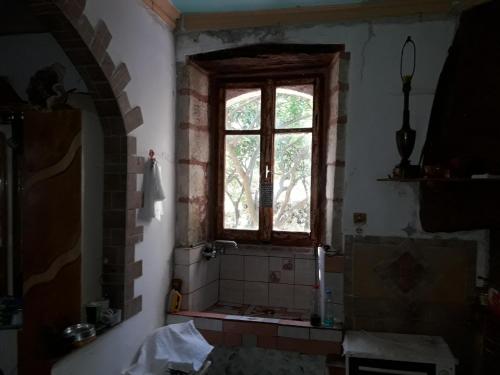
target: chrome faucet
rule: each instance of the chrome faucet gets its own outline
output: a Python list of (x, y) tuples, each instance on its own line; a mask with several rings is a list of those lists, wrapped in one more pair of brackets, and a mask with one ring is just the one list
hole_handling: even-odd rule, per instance
[(218, 254), (224, 254), (224, 251), (226, 247), (234, 248), (238, 248), (238, 244), (234, 241), (226, 240), (215, 240), (212, 242), (207, 244), (205, 248), (203, 249), (202, 254), (207, 260), (209, 260), (217, 257)]

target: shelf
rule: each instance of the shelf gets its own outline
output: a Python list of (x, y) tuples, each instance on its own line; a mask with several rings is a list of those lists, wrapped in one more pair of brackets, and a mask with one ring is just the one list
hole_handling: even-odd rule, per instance
[(376, 181), (385, 182), (464, 182), (481, 181), (496, 182), (500, 182), (500, 178), (473, 178), (475, 179), (469, 178), (380, 178)]

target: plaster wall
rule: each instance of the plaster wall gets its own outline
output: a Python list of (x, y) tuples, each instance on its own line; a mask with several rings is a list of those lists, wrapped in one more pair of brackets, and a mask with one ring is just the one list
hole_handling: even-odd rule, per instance
[(367, 213), (367, 223), (360, 228), (362, 235), (411, 237), (418, 238), (455, 238), (476, 240), (478, 244), (478, 256), (477, 269), (478, 275), (487, 275), (488, 253), (488, 231), (429, 234), (422, 230), (418, 215), (419, 208), (417, 184), (384, 182), (376, 182), (377, 178), (386, 177), (400, 160), (395, 143), (395, 131), (401, 127), (403, 99), (399, 67), (401, 47), (409, 34), (417, 45), (417, 63), (410, 103), (410, 124), (417, 132), (416, 144), (412, 157), (413, 163), (417, 163), (424, 140), (438, 78), (453, 38), (457, 22), (456, 18), (434, 19), (408, 19), (404, 18), (373, 23), (327, 24), (307, 26), (264, 28), (203, 32), (181, 33), (177, 35), (176, 58), (179, 63), (185, 62), (187, 56), (195, 54), (259, 43), (315, 43), (344, 44), (347, 52), (351, 54), (348, 79), (349, 89), (347, 97), (346, 154), (342, 229), (344, 235), (357, 233), (352, 217), (354, 211)]
[[(164, 324), (164, 303), (171, 277), (172, 251), (174, 246), (175, 216), (174, 210), (175, 178), (174, 153), (175, 149), (174, 136), (174, 100), (175, 78), (174, 45), (172, 33), (145, 8), (141, 5), (143, 1), (129, 0), (88, 0), (84, 12), (94, 26), (100, 18), (105, 21), (113, 37), (107, 50), (115, 63), (125, 62), (130, 73), (131, 80), (126, 89), (130, 103), (141, 107), (144, 123), (129, 134), (137, 138), (137, 155), (147, 157), (149, 149), (155, 150), (157, 160), (162, 168), (162, 180), (166, 198), (163, 204), (165, 213), (160, 222), (154, 220), (150, 223), (144, 223), (144, 241), (136, 245), (135, 260), (143, 260), (144, 275), (135, 281), (135, 295), (142, 295), (142, 312), (129, 319), (99, 338), (94, 343), (75, 352), (58, 362), (51, 373), (58, 375), (67, 374), (75, 375), (84, 374), (120, 374), (123, 369), (129, 366), (139, 346), (146, 336), (156, 328)], [(137, 181), (140, 190), (142, 181)]]

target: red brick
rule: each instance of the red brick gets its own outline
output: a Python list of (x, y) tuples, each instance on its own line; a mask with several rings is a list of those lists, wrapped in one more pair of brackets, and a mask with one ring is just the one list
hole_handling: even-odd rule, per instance
[(213, 319), (217, 319), (221, 320), (225, 318), (227, 316), (224, 314), (217, 313), (198, 311), (181, 311), (175, 314), (178, 315), (195, 317), (199, 317)]
[(127, 161), (127, 172), (130, 173), (135, 173), (142, 174), (144, 171), (144, 165), (145, 161), (144, 157), (134, 156), (128, 156)]
[(302, 339), (298, 339), (282, 337), (277, 337), (277, 349), (286, 351), (290, 351), (299, 352), (304, 354), (317, 355), (326, 355), (332, 353), (340, 353), (340, 343), (337, 343), (325, 341), (310, 340)]
[(127, 93), (123, 91), (120, 95), (117, 100), (122, 114), (124, 115), (130, 111), (131, 110), (131, 106), (129, 101)]
[(225, 332), (223, 333), (224, 339), (224, 346), (229, 347), (236, 347), (241, 346), (242, 342), (242, 335), (238, 333), (231, 333)]
[(142, 276), (143, 272), (143, 265), (142, 260), (141, 260), (126, 265), (125, 272), (125, 280), (130, 280), (130, 281), (138, 278)]
[(124, 319), (127, 319), (141, 312), (142, 310), (142, 296), (139, 296), (131, 300), (125, 302), (124, 311)]
[(187, 89), (186, 88), (178, 90), (178, 94), (182, 96), (191, 96), (197, 99), (202, 102), (207, 103), (209, 102), (209, 99), (207, 95), (204, 95), (200, 93), (193, 89)]
[(120, 94), (131, 80), (130, 74), (127, 67), (124, 63), (120, 63), (116, 68), (112, 75), (111, 80), (111, 84), (114, 91), (116, 95)]
[(137, 142), (136, 138), (131, 136), (127, 136), (127, 155), (133, 155), (137, 154)]
[(140, 107), (134, 107), (133, 109), (126, 113), (124, 118), (125, 122), (125, 127), (127, 134), (131, 132), (135, 129), (143, 124), (143, 120), (142, 113)]
[(223, 321), (223, 331), (230, 333), (249, 334), (253, 334), (259, 336), (277, 336), (277, 324), (255, 323), (244, 322), (228, 321)]
[(276, 349), (277, 345), (277, 337), (271, 336), (257, 336), (257, 346), (262, 348), (269, 349)]
[(137, 209), (142, 208), (143, 204), (143, 196), (142, 192), (133, 191), (129, 191), (128, 193), (127, 191), (127, 209)]
[(110, 43), (112, 37), (107, 26), (103, 20), (99, 20), (96, 26), (95, 31), (95, 35), (90, 47), (97, 61), (100, 62), (104, 57), (106, 50)]
[(205, 339), (207, 341), (212, 345), (215, 346), (222, 346), (224, 342), (224, 336), (223, 332), (214, 331), (210, 330), (205, 330), (199, 329), (199, 331)]
[(94, 102), (97, 111), (100, 116), (106, 117), (111, 116), (111, 117), (115, 116), (117, 117), (121, 115), (120, 109), (119, 109), (117, 101), (114, 99), (95, 99)]
[(100, 65), (104, 74), (106, 78), (111, 79), (115, 70), (115, 65), (112, 60), (109, 54), (106, 52), (103, 57), (104, 58), (100, 61)]
[(86, 44), (88, 46), (90, 45), (95, 33), (93, 27), (88, 19), (85, 15), (82, 15), (76, 23), (75, 26), (78, 31), (81, 38)]

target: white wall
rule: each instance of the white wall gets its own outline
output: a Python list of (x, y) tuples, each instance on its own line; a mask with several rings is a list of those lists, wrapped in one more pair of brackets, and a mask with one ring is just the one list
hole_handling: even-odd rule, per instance
[(346, 51), (351, 52), (347, 113), (345, 186), (343, 218), (343, 234), (354, 234), (356, 229), (352, 221), (352, 213), (357, 212), (367, 212), (367, 223), (362, 229), (364, 235), (393, 236), (407, 236), (402, 229), (408, 226), (415, 228), (414, 237), (454, 237), (479, 240), (478, 273), (484, 275), (487, 271), (488, 231), (481, 231), (445, 234), (429, 234), (422, 231), (419, 219), (418, 188), (416, 184), (377, 182), (376, 179), (386, 177), (400, 160), (395, 141), (395, 133), (402, 125), (403, 96), (399, 68), (401, 48), (408, 35), (412, 36), (417, 48), (417, 61), (410, 103), (410, 124), (417, 132), (416, 146), (411, 158), (413, 163), (417, 163), (425, 137), (436, 85), (455, 31), (456, 18), (424, 21), (405, 19), (371, 23), (365, 23), (258, 29), (178, 34), (176, 42), (176, 59), (182, 63), (188, 55), (259, 43), (311, 43), (344, 44)]
[(135, 130), (131, 135), (136, 136), (138, 143), (138, 155), (146, 156), (150, 147), (156, 151), (156, 157), (162, 168), (163, 183), (167, 197), (164, 203), (165, 214), (161, 222), (155, 221), (145, 225), (144, 241), (136, 246), (136, 259), (143, 259), (143, 276), (136, 281), (135, 295), (143, 295), (143, 311), (97, 339), (94, 343), (75, 352), (58, 362), (53, 369), (53, 374), (60, 375), (66, 374), (77, 375), (111, 375), (118, 374), (129, 365), (141, 342), (155, 328), (164, 324), (164, 303), (171, 277), (172, 252), (174, 245), (174, 196), (175, 190), (174, 145), (174, 102), (175, 80), (174, 41), (171, 32), (144, 8), (139, 0), (88, 0), (85, 12), (94, 26), (101, 17), (105, 21), (113, 37), (108, 50), (115, 63), (125, 62), (132, 78), (126, 89), (131, 104), (141, 106), (144, 120), (144, 125)]
[(70, 89), (75, 88), (79, 91), (86, 91), (86, 87), (83, 81), (74, 67), (55, 40), (50, 34), (43, 33), (37, 34), (24, 34), (18, 35), (0, 36), (0, 49), (2, 58), (0, 60), (0, 76), (7, 76), (10, 83), (22, 99), (27, 100), (26, 90), (30, 79), (36, 71), (57, 62), (63, 65), (66, 69), (64, 83), (66, 89)]

